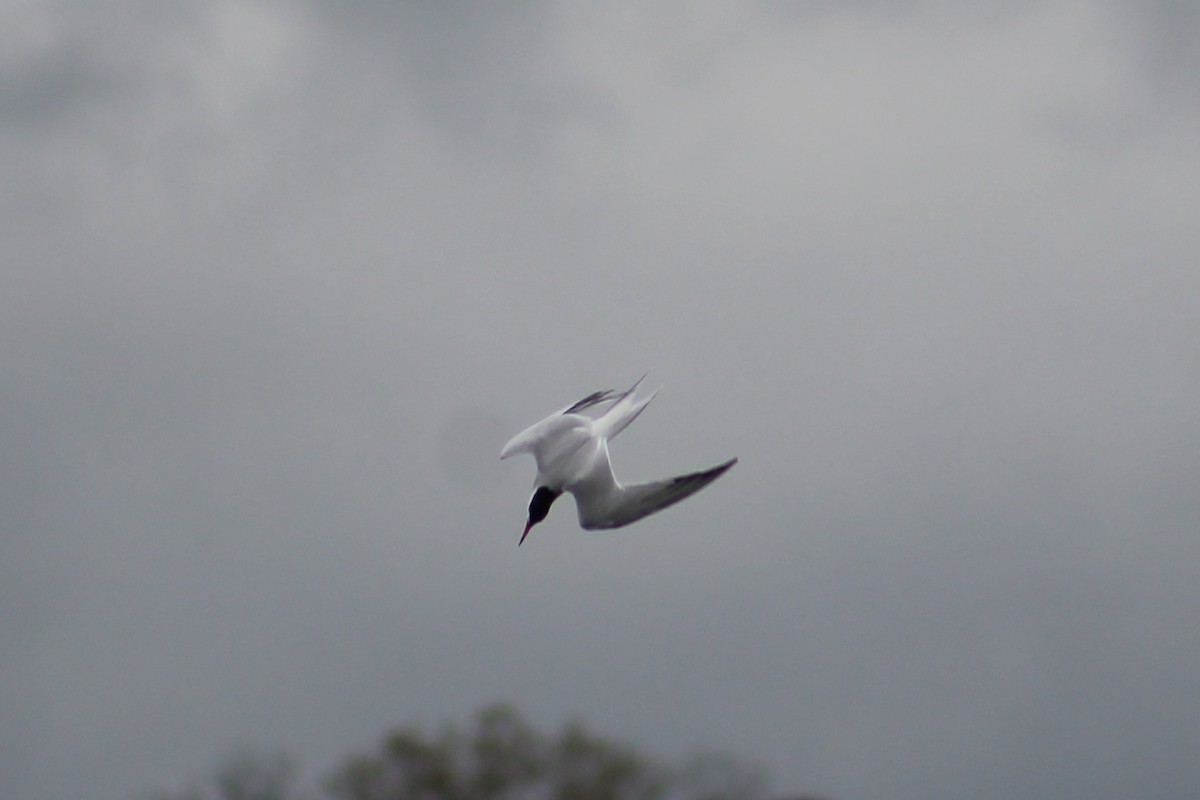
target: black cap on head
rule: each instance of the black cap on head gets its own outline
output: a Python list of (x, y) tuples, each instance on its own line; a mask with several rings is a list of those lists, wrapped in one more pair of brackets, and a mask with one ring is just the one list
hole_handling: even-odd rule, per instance
[(529, 517), (523, 533), (519, 541), (519, 545), (523, 542), (529, 531), (533, 526), (545, 519), (554, 501), (561, 495), (561, 491), (556, 491), (544, 486), (540, 486), (535, 491), (531, 499), (529, 507)]
[(544, 520), (548, 514), (550, 508), (553, 503), (561, 493), (552, 490), (545, 486), (541, 486), (536, 489), (531, 499), (529, 507), (529, 518), (531, 522), (535, 524)]

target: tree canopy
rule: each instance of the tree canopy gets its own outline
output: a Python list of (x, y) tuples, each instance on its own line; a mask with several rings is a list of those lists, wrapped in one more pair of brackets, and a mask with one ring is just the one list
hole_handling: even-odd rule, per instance
[(230, 757), (203, 783), (176, 791), (160, 791), (144, 796), (149, 800), (314, 800), (313, 792), (323, 800), (762, 800), (766, 784), (763, 770), (730, 755), (698, 753), (674, 764), (644, 754), (629, 744), (595, 734), (580, 723), (572, 723), (552, 735), (538, 731), (509, 706), (494, 705), (479, 711), (465, 728), (447, 722), (435, 732), (407, 726), (387, 733), (374, 751), (349, 755), (316, 789), (301, 789), (294, 761), (282, 755), (239, 752)]

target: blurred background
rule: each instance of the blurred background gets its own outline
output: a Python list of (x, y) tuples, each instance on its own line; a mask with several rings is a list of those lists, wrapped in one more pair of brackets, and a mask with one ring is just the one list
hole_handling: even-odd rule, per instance
[[(1200, 492), (1200, 225), (1200, 12), (1193, 2), (722, 2), (718, 3), (181, 2), (6, 2), (0, 17), (0, 795), (17, 800), (114, 799), (184, 783), (244, 744), (281, 752), (321, 775), (402, 725), (438, 726), (503, 700), (546, 732), (577, 719), (672, 761), (701, 750), (731, 751), (764, 768), (775, 796), (811, 792), (834, 798), (1180, 798), (1200, 788)], [(645, 371), (659, 398), (612, 447), (616, 472), (628, 481), (654, 478), (741, 458), (733, 472), (688, 502), (619, 532), (581, 533), (570, 503), (560, 503), (518, 551), (534, 466), (496, 459), (509, 435), (593, 390), (626, 387)]]

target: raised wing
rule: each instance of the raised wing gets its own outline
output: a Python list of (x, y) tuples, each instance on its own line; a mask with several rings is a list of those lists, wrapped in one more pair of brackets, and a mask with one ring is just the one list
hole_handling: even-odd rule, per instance
[(500, 454), (501, 460), (521, 453), (530, 453), (536, 460), (540, 479), (547, 473), (562, 473), (552, 476), (554, 482), (561, 481), (563, 477), (575, 471), (569, 468), (568, 462), (580, 448), (595, 440), (591, 430), (592, 422), (585, 417), (559, 414), (546, 418), (520, 433), (507, 443)]
[(657, 394), (657, 390), (644, 399), (634, 400), (633, 395), (646, 376), (644, 374), (632, 387), (614, 398), (616, 402), (601, 416), (596, 421), (595, 429), (597, 435), (607, 439), (612, 439), (636, 419)]
[(527, 452), (533, 454), (542, 469), (546, 449), (554, 444), (555, 439), (569, 432), (575, 433), (575, 441), (567, 446), (577, 446), (582, 441), (577, 430), (588, 418), (580, 419), (579, 412), (607, 402), (625, 397), (629, 393), (618, 393), (612, 390), (602, 390), (590, 394), (571, 405), (552, 414), (513, 437), (502, 450), (500, 458), (505, 459), (518, 454)]
[(618, 396), (614, 390), (602, 390), (590, 394), (559, 412), (561, 415), (574, 414), (597, 405), (613, 399)]
[[(629, 407), (635, 405), (631, 397), (645, 378), (645, 374), (628, 389), (622, 392), (611, 390), (595, 391), (557, 413), (564, 415), (573, 414), (610, 401), (615, 401), (613, 406), (605, 412), (604, 416), (618, 412), (615, 416), (619, 418), (627, 416)], [(648, 399), (637, 403), (637, 414), (652, 399), (653, 395)], [(632, 421), (632, 417), (628, 417), (628, 421)], [(632, 416), (637, 417), (635, 412)]]

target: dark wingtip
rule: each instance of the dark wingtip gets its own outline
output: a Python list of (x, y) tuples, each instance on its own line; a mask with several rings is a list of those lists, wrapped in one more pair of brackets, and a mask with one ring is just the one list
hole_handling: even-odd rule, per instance
[(738, 458), (735, 457), (723, 463), (706, 471), (706, 474), (716, 477), (722, 474), (738, 463)]
[(675, 483), (679, 484), (700, 481), (707, 483), (718, 478), (738, 462), (738, 458), (735, 457), (719, 465), (700, 471), (679, 476), (673, 479)]
[(612, 398), (616, 394), (614, 390), (609, 389), (594, 392), (578, 401), (563, 411), (562, 415), (572, 414), (594, 405), (604, 402)]

